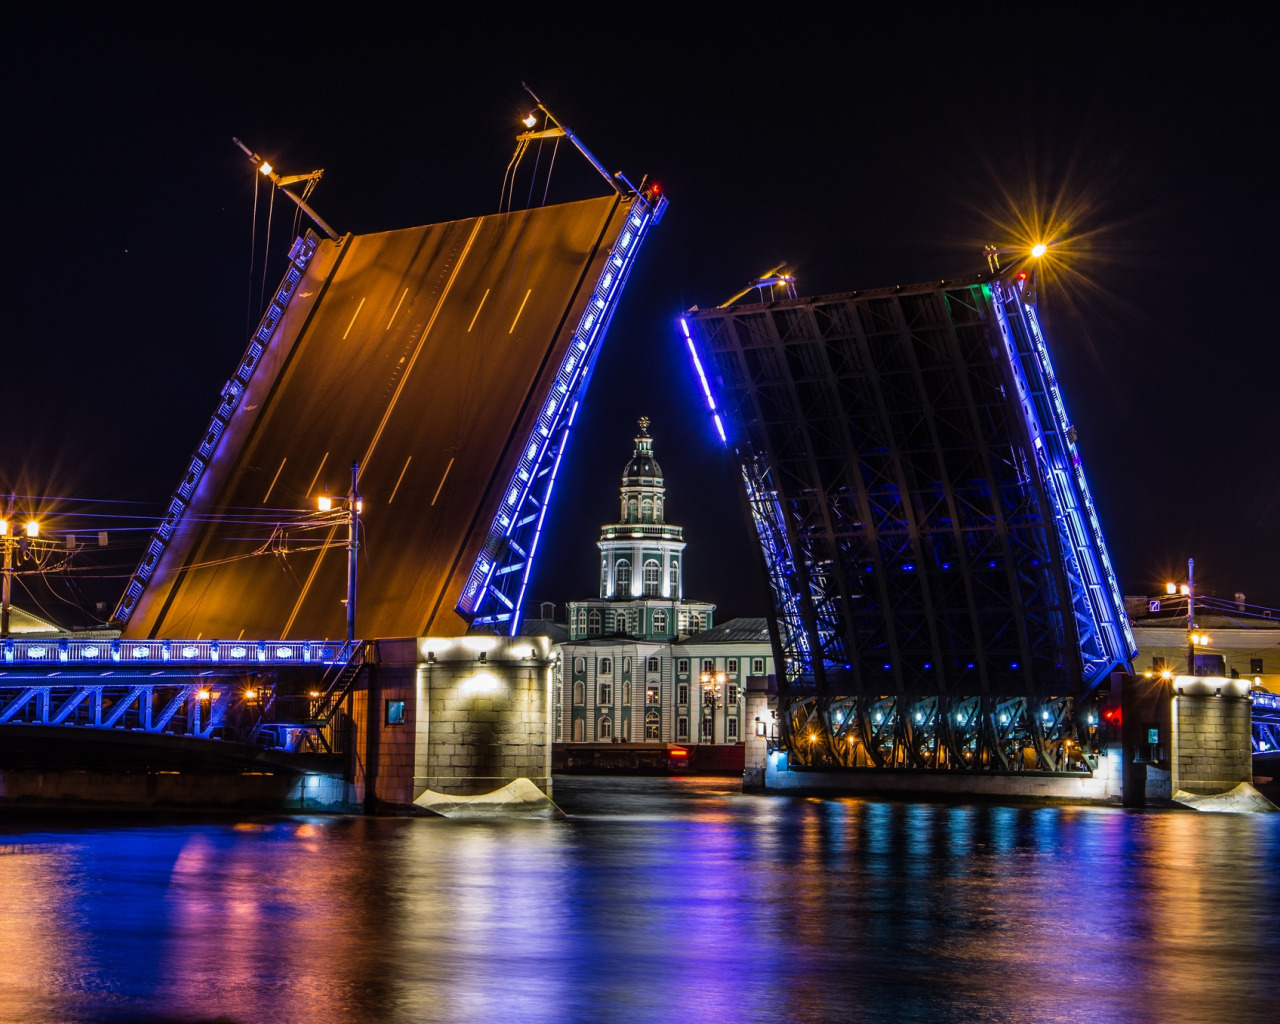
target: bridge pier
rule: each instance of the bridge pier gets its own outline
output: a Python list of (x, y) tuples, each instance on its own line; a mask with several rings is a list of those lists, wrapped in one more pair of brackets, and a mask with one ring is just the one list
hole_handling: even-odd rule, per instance
[(354, 733), (353, 779), (357, 800), (369, 814), (432, 805), (432, 793), (455, 797), (489, 793), (524, 777), (546, 796), (551, 796), (551, 643), (544, 637), (504, 637), (475, 635), (451, 638), (432, 637), (380, 640), (365, 685), (350, 695)]

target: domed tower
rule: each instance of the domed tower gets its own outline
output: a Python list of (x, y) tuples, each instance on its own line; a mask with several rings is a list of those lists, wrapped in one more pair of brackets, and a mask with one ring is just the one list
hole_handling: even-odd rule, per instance
[(570, 603), (570, 633), (575, 639), (593, 636), (624, 635), (666, 642), (711, 628), (714, 604), (683, 599), (683, 556), (685, 545), (682, 528), (665, 521), (665, 484), (662, 470), (654, 455), (648, 417), (640, 417), (631, 458), (624, 468), (621, 480), (619, 522), (602, 527), (597, 545), (600, 552), (599, 598)]
[(682, 570), (684, 544), (681, 527), (666, 524), (664, 510), (665, 486), (661, 468), (653, 454), (652, 440), (648, 432), (649, 418), (640, 417), (633, 456), (624, 468), (620, 493), (620, 522), (602, 527), (598, 546), (601, 553), (600, 597), (607, 600), (630, 600), (640, 598), (660, 598), (678, 601), (683, 597)]

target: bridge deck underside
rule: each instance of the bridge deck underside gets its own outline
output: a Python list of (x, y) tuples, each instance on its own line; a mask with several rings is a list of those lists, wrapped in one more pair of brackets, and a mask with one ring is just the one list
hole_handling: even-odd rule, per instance
[(417, 636), (466, 630), (454, 607), (563, 356), (611, 245), (626, 223), (627, 204), (608, 198), (320, 243), (167, 550), (126, 625), (126, 637), (337, 637), (345, 634), (346, 526), (302, 530), (299, 515), (325, 493), (341, 498), (349, 487), (351, 462), (359, 461), (363, 505), (358, 630), (364, 636)]
[(1027, 430), (993, 313), (980, 285), (942, 289), (934, 287), (698, 312), (689, 318), (701, 345), (711, 355), (748, 482), (748, 497), (770, 561), (789, 693), (852, 697), (1072, 693), (1079, 687), (1080, 672), (1050, 507), (1036, 479)]

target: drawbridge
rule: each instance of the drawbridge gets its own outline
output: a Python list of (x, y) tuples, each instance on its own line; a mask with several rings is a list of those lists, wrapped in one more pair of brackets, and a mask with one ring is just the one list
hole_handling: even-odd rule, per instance
[(401, 230), (331, 239), (308, 232), (293, 245), (286, 274), (241, 359), (114, 615), (126, 639), (213, 637), (240, 641), (337, 638), (346, 632), (346, 532), (336, 518), (327, 527), (308, 512), (325, 494), (345, 495), (353, 462), (360, 496), (360, 635), (367, 637), (456, 635), (478, 625), (506, 634), (518, 629), (523, 594), (555, 473), (603, 337), (644, 237), (667, 205), (657, 190), (618, 188), (607, 197)]
[(779, 739), (793, 767), (1090, 772), (1103, 741), (1094, 698), (1137, 652), (1025, 271), (1014, 269), (967, 280), (690, 311), (681, 321), (719, 431), (740, 465), (747, 509), (755, 527), (772, 587), (772, 631), (779, 674)]

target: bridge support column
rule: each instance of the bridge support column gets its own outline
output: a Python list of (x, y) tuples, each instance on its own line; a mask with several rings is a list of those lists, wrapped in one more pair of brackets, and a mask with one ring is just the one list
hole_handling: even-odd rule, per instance
[(1247, 680), (1200, 676), (1178, 676), (1173, 680), (1171, 764), (1173, 793), (1182, 791), (1196, 795), (1211, 795), (1228, 791), (1240, 784), (1252, 782), (1251, 707)]

